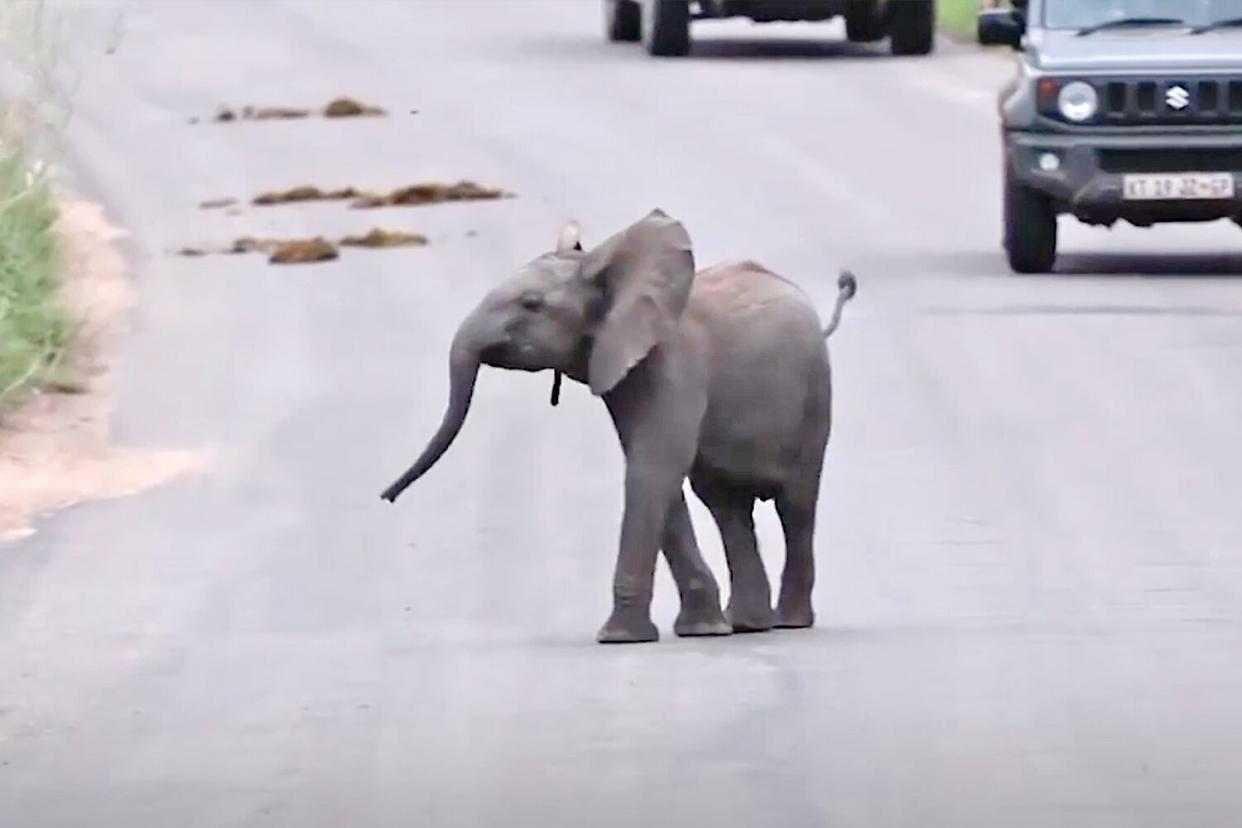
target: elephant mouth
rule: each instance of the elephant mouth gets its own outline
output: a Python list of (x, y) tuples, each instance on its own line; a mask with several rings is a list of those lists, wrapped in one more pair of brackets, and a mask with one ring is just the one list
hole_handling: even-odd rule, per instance
[(515, 370), (539, 370), (548, 367), (539, 360), (537, 349), (528, 344), (500, 343), (485, 347), (480, 353), (480, 362), (491, 367)]

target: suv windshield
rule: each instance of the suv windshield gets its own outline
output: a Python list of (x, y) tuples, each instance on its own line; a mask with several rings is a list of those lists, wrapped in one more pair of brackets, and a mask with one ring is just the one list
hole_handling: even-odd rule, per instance
[(1050, 29), (1071, 29), (1078, 30), (1129, 19), (1162, 18), (1184, 21), (1182, 25), (1192, 27), (1205, 26), (1217, 21), (1242, 17), (1242, 0), (1044, 0), (1044, 27)]

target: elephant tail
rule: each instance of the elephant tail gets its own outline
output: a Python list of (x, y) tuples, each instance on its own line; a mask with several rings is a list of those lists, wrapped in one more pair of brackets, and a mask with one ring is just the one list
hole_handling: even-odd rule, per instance
[(856, 277), (849, 270), (843, 270), (840, 275), (838, 281), (839, 292), (831, 319), (823, 333), (824, 339), (832, 335), (839, 325), (845, 304), (854, 297), (857, 289)]

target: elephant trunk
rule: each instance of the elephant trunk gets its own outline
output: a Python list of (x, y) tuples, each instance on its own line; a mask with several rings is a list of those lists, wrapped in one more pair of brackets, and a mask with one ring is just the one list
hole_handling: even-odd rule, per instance
[(469, 409), (481, 360), (482, 351), (487, 343), (481, 334), (479, 321), (472, 316), (462, 325), (454, 339), (450, 355), (450, 395), (447, 409), (438, 429), (413, 465), (382, 493), (381, 498), (391, 503), (435, 464), (450, 446), (461, 429)]

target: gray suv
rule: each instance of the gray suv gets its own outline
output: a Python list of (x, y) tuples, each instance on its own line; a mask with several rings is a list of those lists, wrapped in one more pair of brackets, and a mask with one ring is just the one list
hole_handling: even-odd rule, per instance
[(1058, 214), (1070, 214), (1088, 224), (1112, 226), (1119, 219), (1144, 228), (1158, 222), (1184, 222), (1229, 219), (1242, 221), (1242, 0), (1015, 0), (1012, 9), (987, 10), (978, 17), (978, 39), (986, 45), (1007, 45), (1021, 51), (1018, 76), (1001, 92), (1000, 109), (1004, 147), (1004, 244), (1012, 270), (1023, 273), (1050, 272), (1056, 260)]
[(691, 20), (745, 17), (757, 22), (830, 20), (841, 16), (845, 18), (848, 38), (854, 42), (874, 42), (889, 37), (891, 51), (898, 55), (926, 55), (933, 50), (935, 26), (934, 0), (694, 0), (604, 0), (606, 31), (610, 41), (642, 42), (650, 54), (660, 56), (681, 56), (689, 53)]

